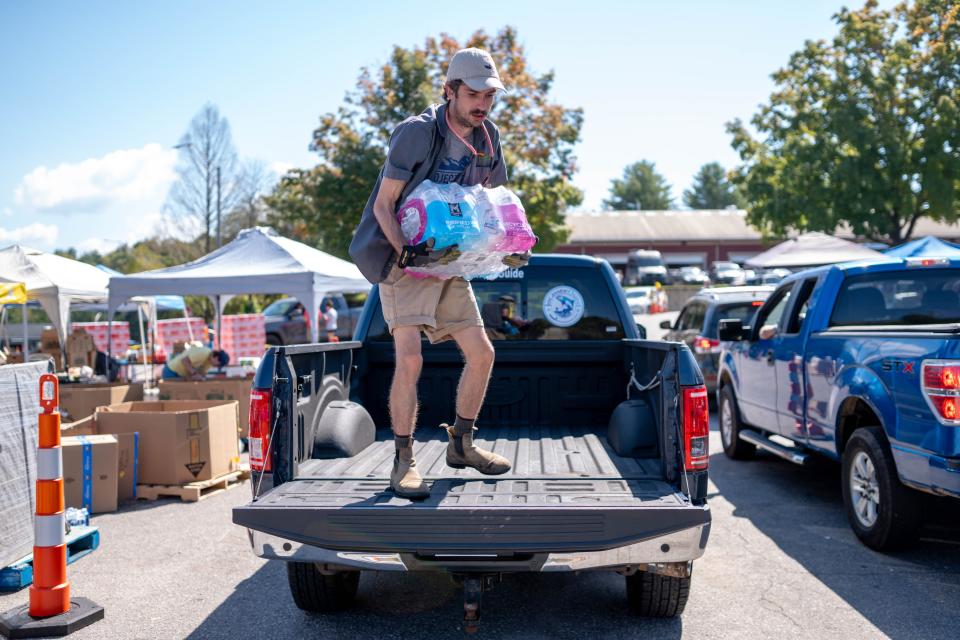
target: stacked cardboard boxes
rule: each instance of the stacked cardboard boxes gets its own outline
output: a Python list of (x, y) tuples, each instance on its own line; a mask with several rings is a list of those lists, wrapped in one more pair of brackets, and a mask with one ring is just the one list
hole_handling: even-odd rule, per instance
[(60, 409), (64, 420), (76, 422), (94, 414), (97, 407), (113, 405), (131, 401), (138, 401), (143, 399), (143, 385), (139, 383), (121, 384), (81, 384), (61, 384), (60, 389)]
[(239, 455), (237, 445), (238, 403), (234, 401), (162, 401), (158, 402), (129, 402), (98, 409), (94, 417), (99, 434), (123, 434), (138, 433), (137, 480), (140, 484), (178, 485), (212, 479), (239, 469)]
[(224, 378), (196, 381), (164, 380), (159, 385), (159, 400), (237, 400), (239, 407), (239, 420), (237, 437), (244, 438), (248, 437), (249, 427), (249, 401), (252, 384), (252, 378)]
[(69, 507), (86, 508), (89, 513), (100, 513), (116, 511), (118, 504), (118, 440), (112, 435), (83, 435), (61, 437), (65, 505)]

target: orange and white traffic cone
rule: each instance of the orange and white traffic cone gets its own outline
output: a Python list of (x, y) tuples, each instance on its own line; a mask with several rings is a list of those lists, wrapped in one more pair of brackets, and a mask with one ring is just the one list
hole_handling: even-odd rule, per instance
[(19, 638), (43, 636), (65, 636), (104, 617), (104, 609), (84, 598), (71, 598), (67, 574), (67, 547), (65, 537), (65, 511), (60, 432), (59, 394), (57, 377), (50, 373), (40, 376), (40, 407), (38, 439), (34, 554), (33, 565), (34, 578), (29, 593), (29, 605), (19, 607), (0, 615), (0, 633), (10, 638)]

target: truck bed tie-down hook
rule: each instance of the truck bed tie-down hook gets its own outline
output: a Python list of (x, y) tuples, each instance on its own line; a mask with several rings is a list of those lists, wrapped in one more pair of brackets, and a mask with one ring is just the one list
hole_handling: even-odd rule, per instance
[(630, 390), (632, 386), (636, 387), (638, 391), (643, 392), (656, 388), (660, 383), (662, 370), (657, 372), (647, 384), (640, 384), (635, 375), (635, 370), (634, 363), (630, 362), (630, 379), (626, 386), (626, 395), (627, 399), (630, 399)]

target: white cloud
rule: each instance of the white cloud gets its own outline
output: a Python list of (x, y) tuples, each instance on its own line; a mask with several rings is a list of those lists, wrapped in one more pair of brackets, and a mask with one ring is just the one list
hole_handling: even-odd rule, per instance
[(24, 177), (14, 192), (14, 199), (17, 204), (39, 211), (68, 213), (101, 211), (113, 204), (134, 202), (162, 198), (176, 177), (174, 170), (177, 158), (177, 151), (157, 144), (148, 144), (141, 148), (113, 151), (99, 158), (92, 158), (76, 163), (64, 163), (52, 169), (40, 165)]
[(0, 227), (0, 244), (13, 243), (29, 245), (34, 245), (38, 248), (52, 248), (56, 241), (58, 234), (58, 227), (54, 225), (39, 223), (35, 223), (25, 226), (8, 229)]
[(104, 254), (111, 252), (121, 244), (117, 241), (98, 238), (89, 238), (73, 245), (79, 255), (95, 251)]
[(295, 167), (295, 165), (291, 163), (282, 161), (274, 161), (268, 164), (268, 169), (275, 174), (277, 178), (281, 178), (287, 171)]

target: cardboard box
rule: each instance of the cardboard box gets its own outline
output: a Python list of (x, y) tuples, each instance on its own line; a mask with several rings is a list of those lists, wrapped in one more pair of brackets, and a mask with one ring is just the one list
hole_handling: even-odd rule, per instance
[(87, 508), (90, 513), (100, 513), (116, 511), (118, 502), (118, 448), (117, 439), (111, 435), (90, 435), (61, 438), (65, 503), (67, 507)]
[(60, 410), (66, 420), (77, 421), (93, 414), (98, 406), (108, 406), (133, 401), (143, 400), (143, 386), (140, 382), (129, 384), (60, 384)]
[(40, 340), (40, 351), (45, 352), (52, 349), (55, 350), (59, 350), (60, 346), (59, 336), (57, 332), (54, 328), (46, 328), (42, 330)]
[(118, 499), (122, 502), (136, 499), (137, 494), (136, 490), (139, 479), (138, 469), (139, 441), (139, 432), (114, 434), (118, 443)]
[[(118, 499), (120, 502), (136, 499), (136, 487), (138, 483), (138, 463), (139, 435), (136, 431), (132, 433), (112, 434), (117, 438), (118, 454), (117, 481), (118, 485)], [(79, 421), (61, 425), (61, 436), (66, 437), (96, 435), (100, 434), (94, 416), (89, 416)]]
[(238, 437), (243, 438), (248, 437), (249, 427), (249, 399), (253, 382), (252, 378), (222, 378), (199, 381), (164, 380), (159, 383), (159, 400), (236, 400), (239, 404), (240, 415), (238, 429)]
[(116, 434), (139, 432), (137, 472), (139, 484), (177, 485), (214, 478), (239, 469), (239, 457), (237, 443), (238, 403), (234, 401), (186, 401), (130, 402), (99, 408), (95, 416), (98, 432)]
[(93, 414), (75, 422), (69, 423), (61, 422), (61, 437), (67, 437), (94, 435), (98, 434)]

